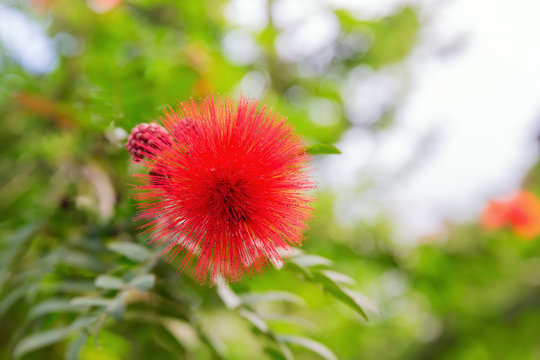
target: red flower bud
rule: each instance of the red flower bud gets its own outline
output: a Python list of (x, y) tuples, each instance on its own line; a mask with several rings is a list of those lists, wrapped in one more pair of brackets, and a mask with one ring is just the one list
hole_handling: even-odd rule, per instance
[(163, 127), (155, 123), (142, 123), (133, 128), (129, 136), (126, 145), (127, 150), (129, 151), (134, 161), (139, 162), (157, 149), (157, 147), (160, 143), (167, 144), (171, 144), (171, 137)]

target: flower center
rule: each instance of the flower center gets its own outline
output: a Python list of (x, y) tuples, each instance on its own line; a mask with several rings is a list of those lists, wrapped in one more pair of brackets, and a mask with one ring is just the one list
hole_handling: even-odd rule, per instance
[(217, 210), (224, 218), (230, 222), (245, 222), (248, 217), (247, 205), (248, 197), (245, 192), (244, 187), (244, 183), (240, 180), (233, 182), (229, 180), (217, 180), (215, 186), (216, 196), (215, 198)]

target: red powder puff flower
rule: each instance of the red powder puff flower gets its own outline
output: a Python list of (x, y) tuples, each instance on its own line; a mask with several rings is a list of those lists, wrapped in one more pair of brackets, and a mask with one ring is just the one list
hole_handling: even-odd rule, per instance
[(209, 280), (213, 285), (219, 278), (229, 281), (235, 281), (246, 275), (260, 274), (267, 266), (280, 264), (283, 252), (291, 251), (291, 245), (299, 245), (302, 241), (302, 234), (310, 217), (312, 197), (305, 192), (314, 186), (310, 178), (310, 157), (305, 151), (305, 143), (284, 118), (265, 107), (259, 108), (256, 102), (241, 98), (238, 102), (222, 96), (180, 103), (176, 112), (169, 108), (162, 121), (172, 140), (151, 134), (149, 139), (153, 147), (143, 144), (148, 154), (141, 162), (149, 171), (149, 175), (138, 175), (144, 182), (135, 196), (138, 201), (139, 218), (147, 221), (145, 227), (150, 236), (152, 245), (167, 244), (165, 251), (168, 260), (180, 259), (179, 270), (188, 270), (201, 284)]
[(511, 225), (515, 233), (519, 236), (525, 239), (532, 239), (540, 234), (540, 202), (535, 195), (525, 190), (521, 190), (507, 198), (496, 201), (490, 201), (488, 205), (481, 216), (481, 225), (487, 229), (497, 229), (507, 225)]

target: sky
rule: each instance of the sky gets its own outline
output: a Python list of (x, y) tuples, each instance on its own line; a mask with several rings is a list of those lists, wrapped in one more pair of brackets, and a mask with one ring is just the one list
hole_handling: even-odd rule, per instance
[(23, 14), (16, 10), (0, 5), (0, 43), (14, 56), (17, 61), (28, 70), (37, 74), (46, 73), (52, 71), (58, 64), (58, 60), (53, 41), (46, 34), (42, 26), (33, 21)]
[[(341, 194), (342, 203), (335, 207), (340, 217), (351, 223), (365, 218), (373, 207), (382, 203), (384, 210), (397, 224), (397, 237), (406, 240), (445, 232), (445, 222), (473, 222), (489, 198), (503, 196), (517, 189), (527, 171), (537, 160), (540, 123), (540, 48), (537, 44), (540, 24), (535, 18), (540, 9), (540, 1), (489, 1), (489, 11), (484, 2), (461, 1), (418, 2), (423, 23), (420, 41), (401, 69), (383, 69), (382, 73), (368, 76), (366, 82), (375, 82), (368, 90), (379, 88), (371, 102), (393, 100), (405, 72), (408, 88), (397, 109), (394, 126), (372, 139), (353, 128), (339, 143), (345, 155), (339, 159), (328, 159), (323, 171), (333, 174), (351, 172), (350, 165), (355, 164), (355, 171), (343, 181), (353, 186), (357, 179), (375, 176), (376, 190), (365, 199), (348, 197), (349, 187), (331, 180), (328, 185)], [(419, 159), (411, 169), (404, 169), (412, 157)], [(360, 91), (359, 95), (368, 97), (368, 91)], [(358, 208), (357, 213), (346, 210)], [(373, 216), (379, 214), (371, 210)]]

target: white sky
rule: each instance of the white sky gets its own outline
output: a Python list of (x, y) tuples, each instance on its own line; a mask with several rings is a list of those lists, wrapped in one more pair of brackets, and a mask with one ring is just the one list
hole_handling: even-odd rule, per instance
[[(394, 127), (370, 140), (366, 146), (359, 145), (359, 141), (366, 141), (361, 136), (344, 138), (341, 145), (346, 153), (340, 159), (332, 158), (324, 162), (323, 171), (337, 178), (339, 173), (347, 173), (354, 162), (367, 164), (358, 168), (354, 175), (359, 178), (366, 173), (378, 184), (379, 195), (367, 202), (360, 196), (352, 198), (345, 195), (351, 189), (331, 179), (328, 184), (339, 193), (343, 202), (336, 207), (339, 215), (347, 221), (357, 221), (361, 215), (347, 209), (359, 207), (358, 202), (364, 201), (366, 209), (381, 201), (398, 225), (397, 230), (401, 238), (412, 238), (442, 231), (445, 220), (460, 222), (474, 219), (488, 197), (501, 195), (518, 187), (523, 175), (536, 160), (538, 151), (537, 136), (540, 131), (540, 48), (538, 44), (540, 1), (513, 1), (493, 0), (489, 3), (461, 0), (421, 5), (425, 22), (420, 43), (405, 64), (408, 86), (406, 98), (398, 109)], [(392, 181), (423, 138), (434, 138), (430, 150), (419, 154), (421, 163), (398, 181)], [(384, 97), (385, 90), (379, 90), (371, 100)], [(380, 74), (373, 75), (384, 79), (385, 73), (394, 71), (386, 69)], [(387, 186), (382, 180), (389, 179)]]
[(42, 27), (18, 11), (5, 7), (0, 4), (0, 44), (8, 50), (25, 68), (34, 73), (47, 73), (54, 69), (58, 63), (53, 41), (47, 37)]

